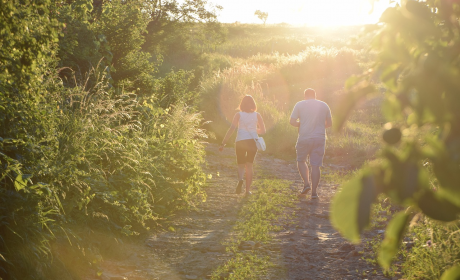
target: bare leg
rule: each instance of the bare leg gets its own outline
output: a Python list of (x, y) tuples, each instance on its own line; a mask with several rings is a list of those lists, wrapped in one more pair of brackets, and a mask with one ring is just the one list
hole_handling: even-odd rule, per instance
[(309, 185), (310, 185), (309, 172), (308, 166), (306, 162), (301, 162), (297, 161), (297, 165), (299, 173), (301, 176), (304, 182), (304, 186)]
[(246, 192), (247, 194), (250, 190), (251, 184), (252, 184), (253, 176), (253, 163), (246, 163)]
[(321, 174), (320, 167), (318, 166), (312, 166), (312, 172), (311, 176), (312, 182), (312, 195), (317, 195), (317, 188), (320, 180)]
[(245, 168), (245, 164), (238, 164), (238, 180), (243, 180)]

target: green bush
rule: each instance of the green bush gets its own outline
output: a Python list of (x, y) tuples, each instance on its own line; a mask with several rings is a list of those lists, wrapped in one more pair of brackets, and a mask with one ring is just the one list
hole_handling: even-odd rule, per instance
[[(370, 222), (370, 209), (378, 195), (383, 194), (396, 203), (407, 208), (395, 215), (388, 225), (379, 253), (379, 263), (386, 268), (390, 266), (407, 231), (411, 220), (422, 213), (433, 220), (457, 223), (460, 212), (460, 116), (458, 108), (460, 104), (460, 77), (459, 52), (452, 49), (460, 44), (458, 20), (460, 13), (458, 2), (430, 1), (405, 1), (402, 5), (386, 9), (381, 18), (381, 24), (369, 27), (369, 32), (375, 35), (371, 48), (376, 56), (376, 63), (362, 75), (351, 77), (346, 84), (347, 96), (340, 109), (336, 111), (337, 128), (344, 124), (347, 116), (359, 101), (379, 92), (372, 83), (378, 77), (387, 89), (381, 108), (387, 122), (384, 126), (382, 137), (385, 143), (379, 155), (379, 160), (367, 166), (356, 176), (344, 186), (334, 199), (331, 218), (334, 225), (350, 240), (359, 241), (360, 235)], [(451, 257), (458, 253), (458, 247), (450, 242), (456, 238), (456, 228), (446, 224), (437, 230), (440, 249), (432, 249), (446, 252), (446, 257), (434, 262), (436, 253), (427, 258), (414, 254), (426, 268), (410, 272), (414, 276), (427, 272), (430, 278), (457, 279), (460, 275), (458, 257)], [(449, 250), (441, 244), (451, 244)], [(429, 223), (429, 228), (435, 223)]]

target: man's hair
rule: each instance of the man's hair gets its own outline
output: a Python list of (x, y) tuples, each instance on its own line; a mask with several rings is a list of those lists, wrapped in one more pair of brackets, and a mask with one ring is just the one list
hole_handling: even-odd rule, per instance
[(257, 109), (256, 103), (251, 95), (247, 95), (245, 96), (244, 96), (239, 106), (239, 110), (243, 112), (252, 113), (250, 112), (255, 112)]
[(315, 90), (311, 88), (307, 88), (304, 92), (305, 99), (306, 98), (311, 98), (316, 99), (316, 94)]

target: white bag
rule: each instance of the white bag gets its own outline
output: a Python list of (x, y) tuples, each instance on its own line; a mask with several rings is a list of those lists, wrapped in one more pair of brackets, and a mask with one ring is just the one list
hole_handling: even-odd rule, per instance
[(263, 137), (257, 137), (259, 138), (254, 138), (257, 148), (260, 151), (265, 151), (266, 149), (266, 145), (264, 140)]

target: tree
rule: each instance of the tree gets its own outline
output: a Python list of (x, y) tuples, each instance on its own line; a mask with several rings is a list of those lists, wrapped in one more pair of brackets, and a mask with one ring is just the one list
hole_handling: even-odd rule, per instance
[[(377, 52), (376, 64), (362, 75), (352, 77), (346, 82), (347, 96), (336, 116), (338, 129), (343, 125), (348, 114), (359, 100), (378, 93), (373, 84), (373, 79), (378, 76), (387, 88), (382, 109), (388, 122), (383, 133), (384, 146), (379, 156), (380, 160), (365, 167), (337, 194), (332, 205), (332, 223), (342, 234), (353, 241), (359, 241), (361, 232), (369, 223), (371, 206), (379, 194), (383, 194), (407, 209), (395, 215), (388, 225), (379, 255), (379, 261), (382, 266), (388, 267), (397, 251), (411, 218), (417, 213), (421, 213), (435, 220), (448, 222), (457, 220), (460, 213), (460, 109), (460, 26), (458, 20), (460, 16), (458, 1), (446, 1), (429, 0), (425, 1), (404, 1), (403, 5), (386, 9), (380, 20), (382, 24), (373, 26), (369, 31), (377, 31), (370, 50)], [(459, 266), (446, 272), (444, 279), (459, 279)]]
[(255, 15), (261, 20), (263, 21), (264, 27), (266, 22), (266, 21), (268, 17), (268, 13), (267, 12), (263, 12), (259, 10), (256, 10), (254, 14)]
[(221, 26), (217, 20), (217, 11), (223, 8), (218, 5), (207, 9), (207, 0), (180, 1), (176, 0), (146, 0), (146, 10), (149, 16), (149, 22), (147, 26), (145, 37), (146, 41), (143, 45), (143, 49), (151, 53), (171, 54), (178, 53), (185, 49), (193, 47), (190, 41), (194, 38), (200, 37), (204, 41), (223, 41), (223, 32)]

